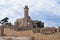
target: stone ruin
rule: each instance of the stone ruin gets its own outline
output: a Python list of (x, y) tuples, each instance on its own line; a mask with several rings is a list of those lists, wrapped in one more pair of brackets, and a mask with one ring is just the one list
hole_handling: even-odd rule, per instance
[(40, 28), (44, 28), (44, 23), (41, 21), (36, 20), (32, 20), (28, 13), (29, 9), (28, 6), (25, 6), (24, 9), (24, 17), (20, 19), (16, 19), (15, 24), (14, 22), (14, 26), (19, 27), (23, 29), (27, 29)]
[(28, 6), (25, 6), (24, 9), (24, 18), (20, 19), (16, 19), (16, 23), (15, 21), (14, 25), (9, 26), (9, 25), (6, 26), (5, 24), (5, 28), (8, 28), (13, 29), (19, 31), (24, 30), (22, 31), (28, 30), (32, 30), (33, 33), (37, 33), (48, 34), (52, 34), (58, 32), (60, 32), (60, 27), (56, 28), (52, 27), (46, 27), (45, 29), (44, 24), (44, 23), (40, 21), (36, 20), (38, 21), (35, 20), (35, 21), (31, 19), (29, 15), (28, 14), (28, 10), (29, 10)]
[(57, 32), (57, 29), (53, 27), (48, 27), (44, 28), (41, 28), (40, 31), (42, 34), (52, 34)]

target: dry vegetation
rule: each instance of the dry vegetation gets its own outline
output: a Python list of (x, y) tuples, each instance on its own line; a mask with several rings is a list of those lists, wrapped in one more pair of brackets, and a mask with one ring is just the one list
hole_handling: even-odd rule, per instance
[(56, 33), (48, 35), (43, 34), (39, 33), (33, 33), (32, 30), (24, 31), (15, 31), (12, 29), (5, 29), (4, 33), (5, 35), (14, 36), (20, 37), (21, 36), (28, 36), (36, 38), (34, 39), (37, 40), (60, 40), (60, 33)]

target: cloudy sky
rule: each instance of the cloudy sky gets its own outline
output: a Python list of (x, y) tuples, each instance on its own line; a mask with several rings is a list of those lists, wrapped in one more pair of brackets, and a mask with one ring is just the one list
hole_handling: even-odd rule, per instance
[(0, 20), (4, 18), (5, 17), (9, 17), (10, 21), (9, 19), (9, 22), (14, 23), (17, 18), (23, 18), (24, 8), (25, 5), (28, 5), (29, 9), (29, 14), (31, 17), (31, 19), (36, 20), (42, 20), (40, 21), (44, 22), (45, 26), (57, 27), (60, 26), (60, 0), (0, 0)]

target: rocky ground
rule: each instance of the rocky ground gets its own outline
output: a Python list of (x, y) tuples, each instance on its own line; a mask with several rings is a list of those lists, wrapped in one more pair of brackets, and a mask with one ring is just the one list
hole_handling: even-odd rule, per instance
[(30, 37), (25, 37), (27, 36), (23, 37), (24, 36), (20, 37), (0, 37), (0, 40), (32, 40), (32, 38)]

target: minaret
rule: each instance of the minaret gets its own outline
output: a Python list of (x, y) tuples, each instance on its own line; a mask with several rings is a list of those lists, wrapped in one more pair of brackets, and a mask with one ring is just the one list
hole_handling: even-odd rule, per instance
[(29, 18), (28, 11), (29, 9), (27, 5), (24, 7), (24, 26), (28, 27), (26, 26), (28, 26)]
[(29, 9), (27, 5), (24, 7), (24, 17), (27, 18), (28, 16), (28, 11)]

